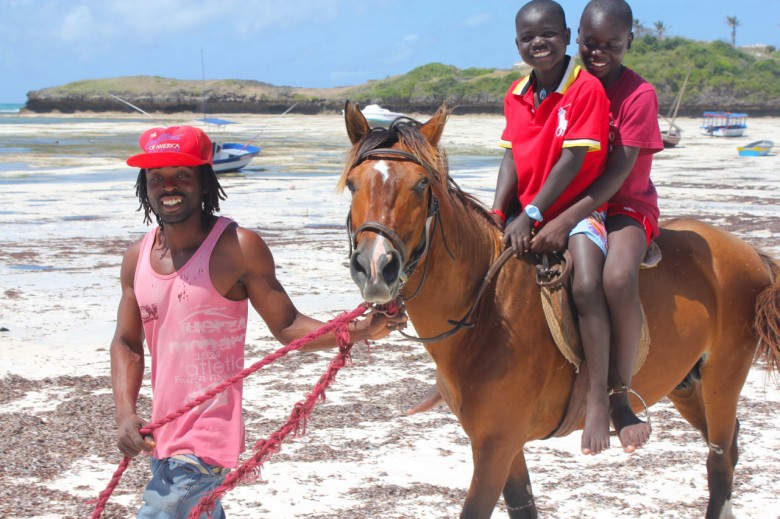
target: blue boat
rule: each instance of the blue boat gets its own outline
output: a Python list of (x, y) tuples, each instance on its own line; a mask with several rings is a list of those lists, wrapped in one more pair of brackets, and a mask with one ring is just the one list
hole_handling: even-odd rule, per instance
[(214, 153), (213, 168), (216, 173), (221, 173), (237, 171), (248, 165), (255, 156), (259, 154), (260, 148), (256, 146), (245, 144), (227, 142), (222, 144), (214, 143), (215, 148)]
[(774, 145), (774, 142), (770, 140), (762, 140), (749, 143), (747, 145), (737, 148), (738, 152), (740, 156), (764, 156), (769, 154)]
[[(216, 139), (212, 138), (214, 148), (213, 151), (213, 168), (216, 173), (234, 172), (239, 170), (248, 165), (254, 157), (258, 155), (262, 148), (247, 143), (245, 144), (230, 142), (219, 143)], [(219, 130), (230, 124), (234, 124), (236, 122), (218, 118), (202, 118), (198, 120), (209, 125), (217, 126)]]

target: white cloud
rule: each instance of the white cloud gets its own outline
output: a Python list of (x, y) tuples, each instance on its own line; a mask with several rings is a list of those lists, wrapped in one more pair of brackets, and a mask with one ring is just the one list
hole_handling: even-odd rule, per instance
[(493, 17), (491, 13), (487, 12), (469, 17), (464, 20), (464, 25), (470, 27), (474, 27), (483, 25), (489, 22)]
[(82, 40), (85, 35), (91, 34), (95, 27), (95, 22), (88, 7), (83, 5), (76, 5), (73, 9), (62, 17), (61, 22), (56, 28), (54, 32), (55, 37), (65, 43), (76, 43)]
[(402, 38), (402, 39), (396, 46), (394, 51), (385, 62), (388, 63), (397, 63), (402, 62), (415, 54), (417, 46), (416, 43), (420, 39), (418, 35), (414, 34), (410, 34)]

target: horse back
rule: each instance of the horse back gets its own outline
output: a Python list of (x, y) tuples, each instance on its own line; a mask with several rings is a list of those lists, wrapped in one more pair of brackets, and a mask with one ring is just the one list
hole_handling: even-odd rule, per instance
[(771, 284), (771, 275), (759, 253), (747, 243), (730, 233), (695, 219), (677, 219), (664, 224), (657, 242), (664, 256), (657, 267), (640, 271), (640, 291), (650, 333), (650, 346), (647, 361), (635, 378), (635, 385), (643, 386), (649, 400), (654, 401), (669, 393), (701, 359), (731, 358), (735, 365), (749, 364), (755, 353), (757, 337), (753, 324), (758, 294)]

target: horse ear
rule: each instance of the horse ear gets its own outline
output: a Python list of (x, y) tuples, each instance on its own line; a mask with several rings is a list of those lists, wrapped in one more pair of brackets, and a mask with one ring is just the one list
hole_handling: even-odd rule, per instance
[(432, 146), (438, 147), (439, 141), (443, 132), (444, 127), (450, 113), (450, 109), (446, 102), (443, 102), (432, 118), (423, 125), (420, 129), (421, 132)]
[(370, 127), (365, 117), (360, 110), (357, 103), (352, 104), (348, 99), (345, 105), (344, 113), (347, 131), (350, 140), (353, 145), (360, 141), (364, 136), (370, 132)]

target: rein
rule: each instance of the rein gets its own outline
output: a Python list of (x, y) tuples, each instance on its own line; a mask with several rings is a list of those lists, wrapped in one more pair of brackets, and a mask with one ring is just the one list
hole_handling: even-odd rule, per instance
[(407, 334), (401, 330), (396, 330), (404, 337), (423, 343), (431, 343), (439, 341), (449, 337), (463, 328), (473, 328), (476, 324), (468, 321), (472, 316), (485, 291), (492, 281), (495, 275), (513, 254), (512, 249), (505, 249), (499, 257), (495, 261), (485, 275), (479, 290), (471, 306), (464, 316), (459, 320), (448, 319), (448, 323), (453, 326), (452, 328), (433, 337), (418, 337)]

